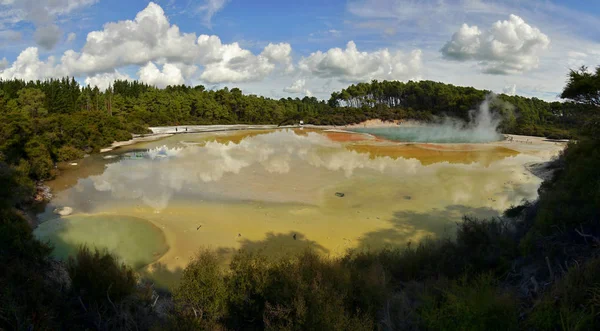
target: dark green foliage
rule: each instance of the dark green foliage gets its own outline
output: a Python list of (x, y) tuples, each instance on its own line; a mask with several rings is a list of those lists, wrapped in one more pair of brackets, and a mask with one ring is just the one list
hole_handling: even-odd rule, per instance
[(429, 330), (479, 330), (483, 331), (492, 330), (516, 330), (518, 323), (518, 303), (516, 297), (498, 287), (495, 278), (489, 274), (482, 274), (473, 278), (469, 278), (465, 276), (453, 281), (439, 280), (427, 286), (421, 298), (422, 302), (418, 310), (421, 323), (424, 329)]
[(29, 178), (29, 166), (25, 161), (19, 166), (12, 168), (0, 160), (0, 210), (8, 209), (15, 206), (29, 198), (33, 195), (33, 184)]
[[(353, 275), (353, 268), (342, 263), (338, 260), (328, 260), (311, 251), (269, 262), (262, 255), (240, 252), (235, 256), (227, 272), (218, 266), (219, 261), (214, 253), (204, 251), (199, 254), (186, 269), (180, 286), (176, 291), (175, 299), (178, 306), (194, 308), (193, 312), (184, 314), (187, 319), (195, 320), (198, 325), (208, 322), (218, 322), (226, 328), (236, 329), (303, 330), (309, 329), (320, 330), (366, 330), (374, 328), (373, 319), (369, 316), (374, 316), (384, 295), (385, 282), (382, 268), (360, 275)], [(361, 295), (370, 291), (377, 292), (376, 299), (369, 295)], [(363, 285), (367, 285), (361, 289), (356, 288)]]
[(589, 72), (587, 67), (583, 66), (577, 70), (571, 70), (568, 79), (567, 84), (562, 93), (560, 98), (573, 100), (576, 102), (598, 107), (600, 107), (600, 65), (596, 68), (595, 72)]
[(107, 252), (96, 249), (92, 250), (83, 245), (78, 251), (75, 257), (70, 257), (67, 264), (67, 269), (71, 278), (73, 291), (83, 298), (88, 301), (105, 305), (117, 303), (134, 292), (137, 280), (134, 272), (130, 267), (118, 261), (117, 257)]
[(600, 258), (595, 258), (590, 260), (582, 266), (575, 264), (562, 279), (555, 283), (536, 306), (528, 318), (527, 324), (536, 330), (554, 330), (558, 329), (567, 330), (589, 330), (596, 329), (600, 322)]
[(587, 140), (571, 144), (564, 154), (563, 158), (564, 168), (554, 180), (543, 184), (540, 199), (540, 210), (537, 215), (536, 226), (542, 233), (547, 234), (557, 226), (562, 227), (566, 226), (571, 228), (586, 225), (593, 226), (597, 231), (600, 217), (600, 140)]
[(214, 321), (219, 319), (225, 314), (226, 302), (226, 293), (225, 282), (218, 257), (214, 252), (204, 251), (199, 253), (195, 259), (187, 266), (183, 273), (181, 284), (174, 293), (174, 297), (182, 311), (195, 317), (200, 320)]
[(46, 145), (40, 137), (34, 137), (36, 138), (29, 140), (25, 146), (25, 152), (27, 157), (30, 161), (30, 174), (32, 178), (37, 179), (42, 179), (49, 178), (53, 177), (53, 171), (54, 165), (49, 151)]
[(0, 329), (12, 330), (39, 329), (55, 329), (60, 325), (58, 319), (68, 317), (62, 314), (64, 307), (64, 299), (57, 286), (43, 274), (49, 267), (47, 259), (51, 251), (50, 247), (41, 243), (33, 238), (30, 227), (24, 218), (9, 210), (0, 210)]
[(72, 146), (67, 145), (58, 149), (57, 154), (57, 161), (68, 161), (73, 160), (80, 159), (84, 156), (83, 155), (82, 151)]

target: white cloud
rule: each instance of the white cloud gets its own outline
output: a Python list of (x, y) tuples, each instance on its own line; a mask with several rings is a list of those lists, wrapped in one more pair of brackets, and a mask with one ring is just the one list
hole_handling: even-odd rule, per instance
[(128, 75), (120, 73), (120, 72), (116, 70), (111, 73), (105, 73), (99, 74), (89, 77), (85, 78), (85, 84), (94, 87), (98, 87), (101, 91), (105, 91), (109, 86), (113, 85), (115, 80), (133, 80)]
[(276, 44), (269, 43), (264, 49), (261, 55), (266, 57), (273, 63), (279, 63), (285, 65), (286, 71), (290, 72), (294, 70), (294, 67), (292, 63), (291, 53), (292, 49), (290, 44), (286, 43), (282, 43)]
[(303, 71), (322, 78), (328, 78), (333, 77), (345, 82), (350, 82), (369, 81), (373, 79), (404, 80), (409, 79), (418, 79), (420, 74), (421, 64), (421, 50), (415, 50), (410, 53), (405, 54), (400, 51), (391, 52), (387, 49), (382, 49), (371, 52), (359, 52), (354, 41), (349, 41), (345, 50), (338, 48), (333, 48), (324, 53), (320, 51), (313, 53), (299, 62), (299, 68)]
[[(178, 27), (170, 24), (162, 8), (156, 4), (151, 2), (147, 7), (136, 15), (135, 19), (104, 24), (104, 30), (90, 32), (87, 36), (87, 40), (81, 51), (67, 50), (53, 70), (69, 75), (94, 75), (113, 71), (118, 68), (130, 65), (147, 66), (139, 72), (145, 73), (144, 78), (161, 85), (165, 82), (183, 83), (180, 78), (188, 79), (198, 66), (205, 66), (201, 78), (207, 82), (215, 83), (253, 81), (262, 79), (279, 67), (289, 70), (293, 69), (291, 57), (291, 46), (285, 43), (270, 44), (258, 55), (240, 47), (238, 43), (223, 44), (218, 36), (201, 35), (197, 39), (194, 33), (181, 33)], [(146, 65), (150, 62), (175, 65), (181, 74), (174, 80), (174, 67), (166, 66), (170, 70), (168, 77), (163, 70), (162, 75), (157, 76), (152, 68)], [(40, 74), (37, 78), (43, 79), (47, 77)]]
[(202, 61), (205, 63), (205, 69), (200, 78), (209, 83), (240, 82), (261, 80), (274, 71), (277, 65), (285, 66), (287, 71), (292, 66), (290, 54), (291, 52), (291, 46), (285, 43), (277, 44), (270, 44), (266, 46), (262, 53), (258, 55), (254, 55), (249, 51), (241, 48), (238, 43), (226, 44), (222, 44), (220, 40), (217, 36), (213, 36), (201, 35), (198, 39), (198, 46), (202, 50), (203, 57)]
[(304, 94), (307, 96), (312, 96), (312, 94), (306, 87), (306, 80), (304, 79), (299, 79), (295, 81), (289, 86), (284, 88), (283, 91), (288, 93), (297, 94)]
[(0, 60), (0, 70), (2, 70), (8, 67), (9, 63), (8, 61), (5, 57)]
[(33, 80), (64, 76), (68, 74), (54, 65), (55, 60), (54, 57), (50, 57), (44, 62), (39, 59), (38, 49), (34, 47), (29, 47), (22, 52), (12, 64), (1, 72), (0, 73), (0, 78), (5, 80), (17, 78), (25, 80)]
[(204, 4), (198, 7), (197, 10), (198, 12), (203, 14), (203, 24), (210, 28), (212, 25), (211, 20), (214, 15), (224, 7), (229, 0), (205, 0)]
[(58, 17), (64, 16), (74, 11), (92, 5), (99, 0), (4, 0), (0, 2), (0, 9), (3, 13), (0, 17), (0, 26), (5, 25), (13, 25), (24, 21), (31, 22), (36, 26), (34, 38), (37, 44), (46, 49), (51, 49), (57, 44), (61, 37), (62, 33), (55, 23)]
[(139, 77), (141, 81), (150, 85), (156, 86), (160, 88), (163, 88), (169, 85), (182, 85), (185, 81), (182, 72), (178, 67), (172, 64), (168, 63), (163, 65), (162, 70), (157, 67), (154, 63), (150, 62), (140, 69), (138, 73)]
[(470, 26), (463, 24), (460, 28), (444, 46), (441, 51), (445, 58), (460, 61), (477, 61), (483, 72), (495, 74), (508, 74), (521, 73), (538, 67), (539, 57), (543, 51), (547, 49), (550, 43), (550, 39), (538, 29), (529, 25), (521, 18), (511, 14), (509, 20), (497, 21), (488, 31), (482, 31), (476, 26)]

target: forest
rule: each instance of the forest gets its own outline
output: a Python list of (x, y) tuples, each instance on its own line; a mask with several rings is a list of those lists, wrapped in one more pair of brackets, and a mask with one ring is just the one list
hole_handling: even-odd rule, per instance
[(600, 324), (600, 143), (598, 96), (600, 92), (600, 67), (594, 73), (583, 68), (571, 71), (562, 96), (568, 102), (548, 103), (540, 100), (501, 95), (503, 112), (512, 111), (502, 124), (503, 132), (553, 133), (576, 138), (552, 165), (556, 174), (541, 185), (539, 199), (508, 209), (502, 217), (482, 220), (465, 217), (457, 226), (456, 239), (429, 240), (406, 248), (378, 251), (351, 251), (339, 258), (322, 257), (310, 251), (272, 261), (256, 253), (239, 251), (227, 267), (220, 266), (214, 252), (202, 250), (184, 271), (181, 284), (169, 293), (159, 292), (111, 253), (85, 247), (64, 263), (50, 258), (52, 247), (35, 239), (24, 213), (31, 201), (33, 181), (54, 176), (54, 163), (94, 152), (113, 141), (131, 137), (131, 133), (143, 133), (149, 125), (212, 123), (284, 123), (302, 118), (311, 123), (338, 124), (358, 122), (368, 118), (433, 120), (445, 116), (466, 117), (488, 92), (433, 82), (375, 82), (350, 86), (326, 102), (312, 98), (274, 100), (240, 93), (239, 89), (213, 91), (183, 86), (158, 89), (136, 82), (116, 82), (108, 91), (80, 87), (71, 79), (36, 82), (9, 81), (0, 83), (0, 329), (15, 330), (89, 329), (94, 330), (564, 330), (592, 330)]

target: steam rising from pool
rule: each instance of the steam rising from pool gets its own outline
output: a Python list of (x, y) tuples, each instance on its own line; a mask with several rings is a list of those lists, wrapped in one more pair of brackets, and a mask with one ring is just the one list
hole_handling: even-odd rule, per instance
[(459, 120), (446, 118), (442, 123), (434, 124), (428, 124), (412, 127), (403, 126), (393, 127), (367, 128), (357, 128), (352, 131), (367, 133), (382, 137), (390, 140), (410, 142), (458, 143), (482, 143), (502, 140), (503, 136), (498, 131), (498, 127), (501, 121), (500, 117), (490, 111), (490, 102), (498, 102), (494, 95), (489, 94), (477, 110), (471, 111), (470, 115), (471, 119), (469, 123), (465, 123)]

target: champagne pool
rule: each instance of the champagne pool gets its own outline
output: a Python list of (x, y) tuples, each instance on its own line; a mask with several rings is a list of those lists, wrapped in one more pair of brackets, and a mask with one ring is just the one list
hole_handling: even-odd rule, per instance
[[(56, 257), (65, 258), (83, 244), (108, 248), (163, 287), (175, 284), (182, 270), (200, 248), (214, 249), (226, 263), (237, 249), (256, 250), (274, 256), (311, 248), (324, 255), (333, 256), (343, 254), (349, 249), (380, 249), (386, 247), (401, 247), (431, 237), (452, 236), (456, 223), (465, 215), (480, 217), (496, 216), (508, 207), (536, 198), (541, 180), (525, 169), (526, 164), (548, 161), (565, 147), (533, 137), (528, 143), (518, 143), (522, 138), (484, 143), (443, 144), (399, 142), (385, 139), (384, 131), (368, 131), (380, 138), (361, 133), (306, 128), (177, 134), (155, 141), (137, 143), (106, 153), (93, 155), (77, 162), (76, 166), (65, 164), (60, 176), (49, 183), (55, 197), (38, 217), (41, 223), (34, 232), (37, 237), (54, 244)], [(55, 216), (52, 210), (71, 206), (74, 214), (64, 217)]]
[(477, 128), (470, 128), (464, 129), (454, 125), (429, 125), (428, 126), (400, 127), (359, 128), (352, 129), (352, 131), (371, 134), (375, 136), (394, 141), (425, 143), (488, 143), (502, 140), (503, 136), (495, 132), (495, 130), (480, 130)]

